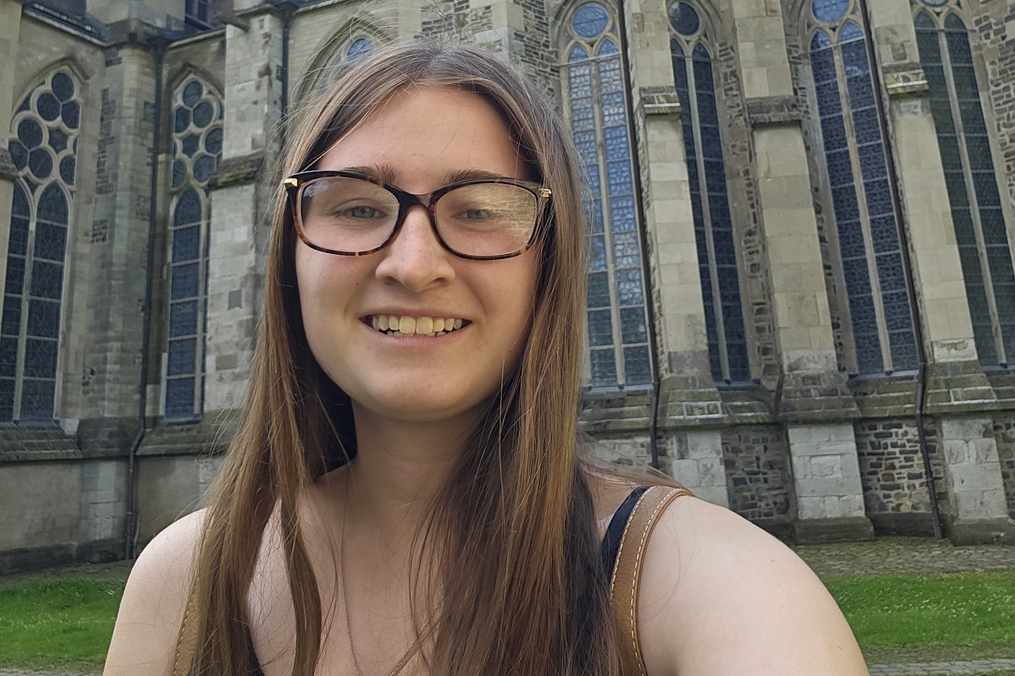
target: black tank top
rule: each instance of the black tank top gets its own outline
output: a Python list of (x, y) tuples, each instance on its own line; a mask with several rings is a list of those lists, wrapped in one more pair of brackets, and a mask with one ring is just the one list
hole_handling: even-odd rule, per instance
[[(613, 570), (615, 566), (621, 541), (626, 525), (635, 506), (642, 495), (649, 487), (643, 486), (632, 491), (613, 515), (602, 542), (600, 550), (603, 563), (602, 569), (605, 573), (608, 581), (612, 578)], [(251, 676), (264, 676), (253, 646), (252, 639), (248, 632), (248, 644), (249, 658), (251, 665)]]

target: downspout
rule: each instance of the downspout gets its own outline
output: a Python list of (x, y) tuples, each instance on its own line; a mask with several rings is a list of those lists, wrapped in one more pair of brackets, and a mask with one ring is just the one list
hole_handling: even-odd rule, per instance
[(289, 52), (290, 28), (292, 17), (299, 6), (289, 0), (283, 0), (272, 3), (278, 11), (282, 20), (282, 60), (279, 78), (281, 90), (280, 99), (281, 106), (279, 126), (281, 145), (285, 143), (285, 121), (288, 115), (289, 99), (289, 63), (290, 57)]
[[(633, 99), (633, 86), (631, 78), (625, 4), (622, 0), (617, 0), (618, 24), (622, 63), (621, 71), (626, 92), (625, 100), (631, 151), (633, 188), (636, 197), (634, 201), (638, 220), (642, 227), (638, 228), (642, 253), (641, 257), (643, 284), (646, 292), (651, 292), (651, 267), (649, 263), (649, 246), (644, 209), (641, 179), (641, 162), (638, 145), (638, 136), (636, 132), (636, 120)], [(660, 389), (660, 377), (659, 373), (654, 298), (651, 293), (646, 293), (647, 334), (648, 338), (652, 373), (652, 391), (649, 427), (651, 462), (652, 467), (659, 469), (659, 455), (656, 434), (658, 424)]]
[(153, 50), (155, 57), (155, 79), (152, 166), (150, 188), (149, 225), (147, 251), (146, 280), (142, 322), (142, 335), (138, 417), (139, 428), (128, 455), (126, 513), (124, 532), (124, 558), (130, 560), (135, 559), (138, 523), (137, 504), (137, 453), (146, 433), (148, 363), (150, 347), (150, 326), (152, 309), (154, 256), (157, 216), (156, 207), (159, 183), (159, 152), (161, 132), (163, 72), (164, 55), (170, 39), (157, 33), (147, 39), (147, 45)]
[[(918, 358), (917, 387), (914, 416), (931, 508), (935, 539), (943, 539), (943, 534), (940, 511), (924, 424), (928, 361), (918, 304), (910, 254), (910, 242), (904, 225), (897, 193), (899, 182), (894, 159), (887, 161), (890, 184), (895, 195), (895, 212), (898, 236), (900, 241), (901, 255)], [(882, 120), (888, 120), (882, 95), (883, 87), (880, 69), (873, 43), (873, 34), (869, 17), (868, 0), (860, 0), (865, 30), (868, 37), (867, 47), (871, 65), (870, 69), (878, 107)], [(895, 158), (891, 136), (887, 132), (886, 122), (882, 122), (882, 129), (887, 158)]]

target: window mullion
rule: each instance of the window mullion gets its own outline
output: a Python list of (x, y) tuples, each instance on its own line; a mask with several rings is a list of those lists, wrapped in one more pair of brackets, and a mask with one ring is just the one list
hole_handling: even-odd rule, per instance
[[(848, 145), (860, 218), (860, 226), (863, 234), (868, 272), (878, 331), (884, 371), (893, 371), (890, 344), (877, 265), (877, 257), (873, 244), (864, 178), (859, 159), (859, 153), (848, 84), (841, 52), (842, 46), (841, 42), (837, 42), (833, 51), (840, 93), (843, 103), (843, 117), (846, 127)], [(871, 64), (871, 69), (877, 65)]]
[[(600, 174), (600, 201), (604, 230), (604, 238), (609, 284), (613, 346), (615, 357), (615, 366), (618, 384), (626, 384), (626, 375), (623, 352), (622, 329), (620, 319), (620, 301), (617, 286), (617, 276), (614, 253), (614, 241), (609, 184), (605, 138), (599, 64), (589, 63), (591, 79), (597, 154), (597, 168)], [(596, 54), (595, 50), (589, 47), (590, 54)]]
[(998, 363), (1003, 364), (1007, 362), (1000, 325), (1000, 319), (995, 296), (992, 276), (982, 226), (982, 221), (978, 199), (972, 174), (968, 148), (962, 115), (958, 100), (958, 92), (945, 30), (938, 30), (938, 37), (941, 48), (941, 59), (959, 150), (959, 157), (969, 202), (969, 208), (976, 242), (982, 280), (991, 320), (991, 326), (998, 357)]
[[(36, 231), (37, 225), (39, 204), (36, 195), (29, 194), (33, 199), (33, 206), (29, 225), (25, 259), (25, 270), (21, 298), (21, 319), (19, 328), (17, 361), (15, 375), (15, 388), (12, 420), (17, 421), (21, 418), (22, 395), (24, 388), (24, 377), (27, 342), (27, 324), (29, 311)], [(36, 188), (37, 194), (41, 194), (42, 185)]]

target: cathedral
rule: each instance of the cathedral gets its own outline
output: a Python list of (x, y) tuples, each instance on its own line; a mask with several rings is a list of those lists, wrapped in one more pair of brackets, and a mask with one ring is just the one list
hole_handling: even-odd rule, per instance
[(940, 536), (958, 543), (1015, 543), (1015, 0), (0, 0), (0, 279), (4, 280), (0, 329), (0, 573), (60, 563), (124, 558), (200, 503), (221, 462), (244, 402), (263, 294), (267, 231), (286, 116), (315, 97), (350, 65), (386, 43), (418, 39), (477, 45), (508, 60), (554, 98), (574, 137), (588, 180), (588, 300), (581, 423), (593, 453), (610, 462), (653, 464), (708, 501), (726, 506), (787, 542), (861, 541), (882, 533)]

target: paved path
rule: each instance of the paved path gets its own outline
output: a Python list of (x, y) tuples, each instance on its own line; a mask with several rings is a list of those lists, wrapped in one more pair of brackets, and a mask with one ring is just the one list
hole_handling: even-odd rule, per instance
[(1009, 659), (992, 659), (988, 660), (948, 662), (918, 663), (879, 665), (873, 665), (869, 666), (870, 676), (971, 676), (996, 672), (1015, 670), (1015, 660)]
[(929, 538), (885, 537), (872, 542), (795, 546), (793, 550), (819, 575), (848, 575), (942, 573), (981, 570), (1015, 570), (1015, 547), (987, 546), (954, 546), (947, 540), (937, 541)]

